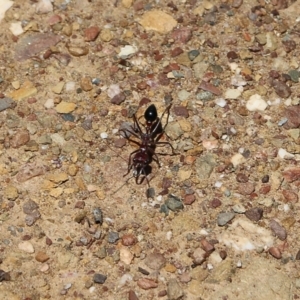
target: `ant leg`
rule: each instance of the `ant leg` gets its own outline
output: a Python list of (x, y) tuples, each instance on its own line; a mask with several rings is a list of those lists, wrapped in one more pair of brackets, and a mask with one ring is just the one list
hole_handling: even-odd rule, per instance
[(129, 174), (129, 173), (133, 166), (133, 163), (131, 163), (131, 159), (132, 155), (139, 151), (139, 149), (136, 150), (130, 153), (128, 163), (128, 169), (127, 173), (123, 175), (123, 177)]
[(133, 135), (137, 138), (141, 139), (139, 138), (142, 138), (135, 132), (128, 129), (120, 129), (119, 132), (123, 132), (125, 136), (124, 137), (128, 140), (130, 140), (130, 138), (127, 134), (127, 132), (128, 132)]
[(170, 113), (170, 109), (172, 105), (172, 102), (165, 110), (161, 116), (155, 127), (152, 131), (154, 134), (157, 130), (159, 125), (161, 125), (161, 122), (163, 117), (166, 112), (168, 112), (167, 117), (167, 121), (165, 125), (162, 129), (162, 133), (158, 136), (162, 137), (160, 136), (163, 134), (166, 127), (168, 123)]
[(159, 168), (162, 166), (160, 165), (158, 157), (156, 153), (154, 153), (152, 159), (157, 163)]

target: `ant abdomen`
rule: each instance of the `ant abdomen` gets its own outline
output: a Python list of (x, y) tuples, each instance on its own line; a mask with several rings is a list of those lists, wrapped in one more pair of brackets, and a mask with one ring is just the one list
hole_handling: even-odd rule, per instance
[(147, 122), (152, 123), (156, 120), (158, 116), (157, 114), (157, 110), (154, 104), (151, 104), (146, 110), (144, 114), (144, 118), (145, 118)]

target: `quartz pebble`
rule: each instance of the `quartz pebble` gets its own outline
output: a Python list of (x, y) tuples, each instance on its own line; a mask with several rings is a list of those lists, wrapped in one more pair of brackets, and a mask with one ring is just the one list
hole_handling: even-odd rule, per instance
[(23, 241), (18, 244), (18, 248), (23, 251), (29, 253), (34, 253), (35, 251), (33, 246), (32, 243), (31, 243), (28, 241)]
[(263, 111), (267, 108), (268, 104), (267, 103), (260, 95), (256, 94), (253, 94), (249, 99), (246, 104), (246, 108), (250, 111)]

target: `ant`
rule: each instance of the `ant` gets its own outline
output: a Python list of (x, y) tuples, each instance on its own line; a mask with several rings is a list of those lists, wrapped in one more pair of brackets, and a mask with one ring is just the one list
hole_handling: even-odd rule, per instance
[[(151, 169), (150, 163), (154, 160), (160, 168), (159, 160), (155, 150), (157, 146), (168, 145), (172, 148), (172, 154), (175, 154), (175, 151), (172, 145), (168, 142), (163, 142), (159, 141), (165, 131), (166, 126), (167, 126), (170, 113), (171, 104), (167, 107), (159, 119), (158, 117), (157, 110), (154, 104), (152, 104), (145, 110), (144, 117), (147, 123), (143, 124), (145, 131), (144, 133), (142, 129), (141, 125), (135, 114), (133, 116), (134, 121), (134, 125), (129, 129), (121, 129), (120, 132), (123, 132), (126, 139), (136, 144), (139, 148), (131, 153), (129, 156), (128, 165), (128, 171), (124, 176), (128, 175), (133, 168), (133, 176), (136, 180), (136, 184), (141, 184), (146, 177), (147, 182), (150, 187), (149, 181), (147, 175), (151, 173), (152, 167)], [(166, 123), (163, 128), (161, 121), (167, 111), (167, 119)], [(129, 133), (140, 140), (140, 141), (133, 140), (128, 136), (128, 132)], [(139, 181), (139, 177), (143, 175), (143, 178)]]

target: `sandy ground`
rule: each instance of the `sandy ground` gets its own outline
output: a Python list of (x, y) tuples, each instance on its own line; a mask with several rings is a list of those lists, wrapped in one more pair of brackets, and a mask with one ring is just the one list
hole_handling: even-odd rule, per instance
[[(0, 180), (0, 298), (29, 300), (46, 299), (145, 299), (238, 300), (263, 299), (284, 300), (299, 299), (299, 188), (300, 184), (299, 149), (300, 117), (299, 94), (299, 47), (298, 2), (293, 3), (282, 0), (265, 2), (235, 0), (225, 1), (176, 0), (170, 1), (97, 0), (83, 1), (17, 1), (0, 0), (0, 59)], [(151, 104), (155, 104), (162, 126), (167, 126), (159, 141), (171, 143), (175, 151), (165, 143), (156, 148), (160, 166), (154, 161), (155, 156), (148, 152), (150, 172), (141, 184), (136, 184), (132, 167), (127, 176), (129, 153), (139, 149), (138, 144), (126, 140), (120, 129), (132, 128), (135, 113), (144, 134), (145, 122), (144, 113)], [(141, 149), (131, 157), (140, 158)]]

